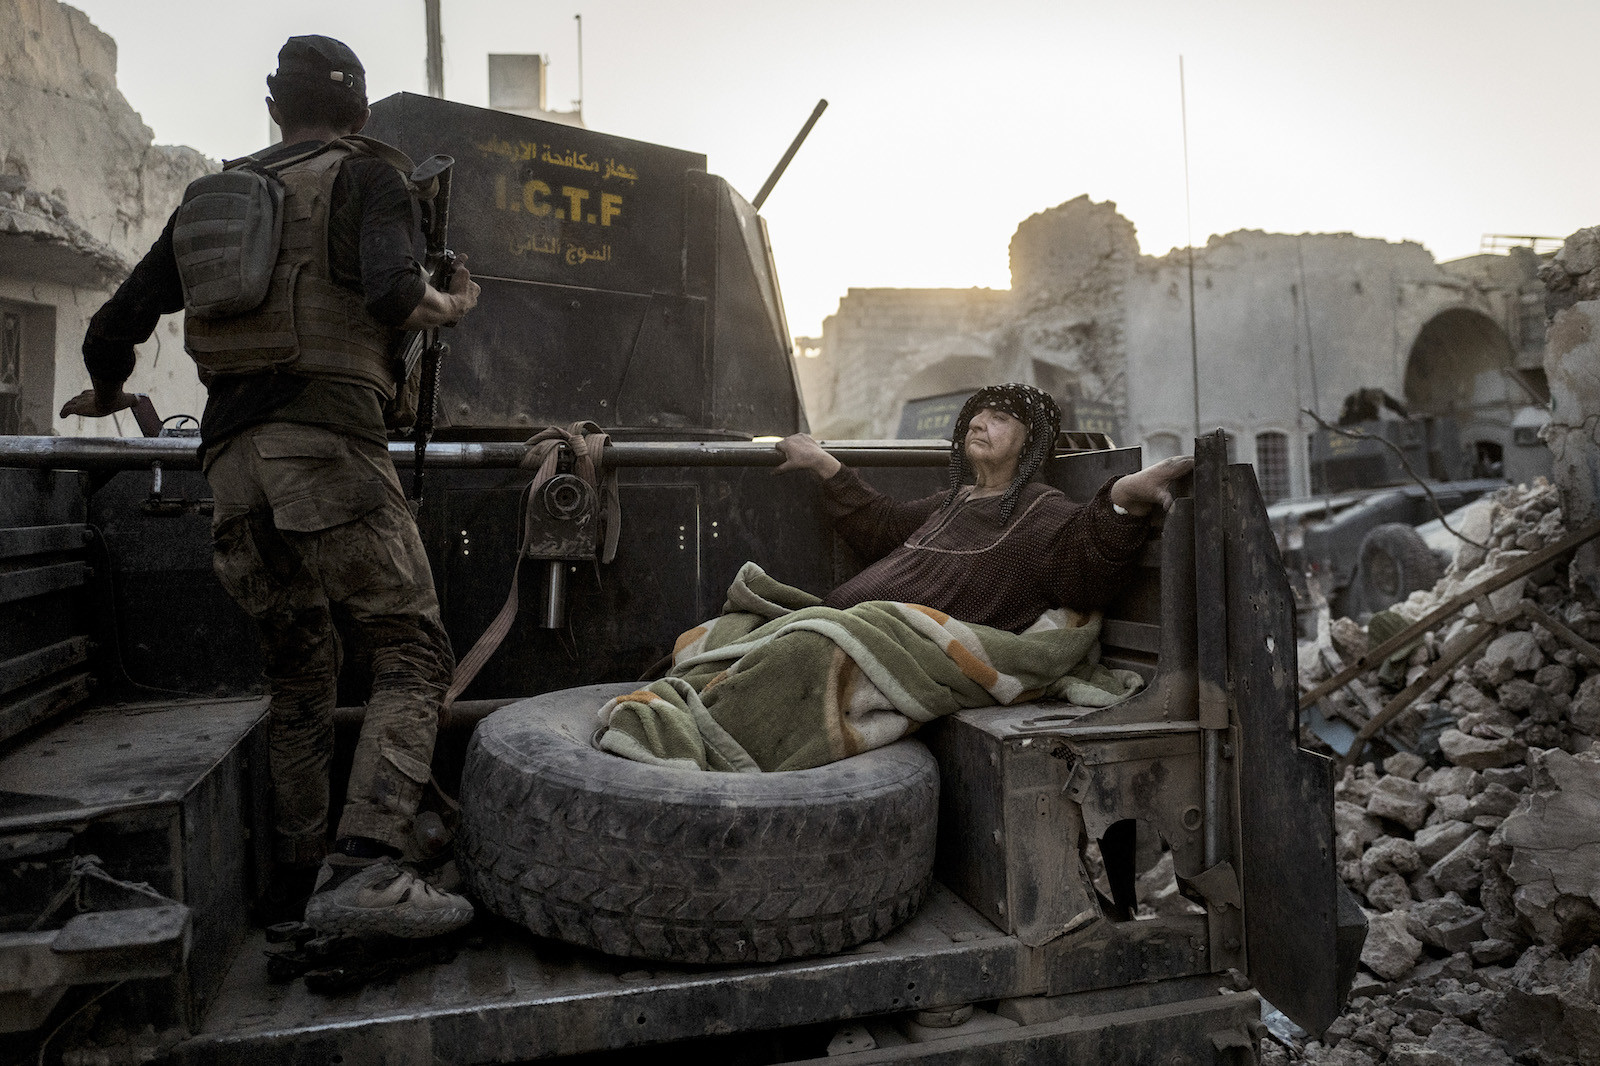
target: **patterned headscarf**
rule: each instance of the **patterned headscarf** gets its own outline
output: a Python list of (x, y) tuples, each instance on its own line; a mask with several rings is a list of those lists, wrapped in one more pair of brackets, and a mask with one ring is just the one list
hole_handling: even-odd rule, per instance
[(1009, 521), (1022, 488), (1034, 477), (1053, 452), (1061, 417), (1060, 409), (1048, 394), (1033, 386), (1021, 382), (984, 387), (966, 401), (955, 423), (949, 465), (949, 492), (942, 506), (947, 507), (954, 502), (963, 484), (974, 479), (975, 475), (965, 452), (965, 442), (971, 420), (981, 410), (993, 408), (1014, 416), (1027, 427), (1027, 434), (1019, 460), (1017, 473), (1001, 499), (1001, 524)]

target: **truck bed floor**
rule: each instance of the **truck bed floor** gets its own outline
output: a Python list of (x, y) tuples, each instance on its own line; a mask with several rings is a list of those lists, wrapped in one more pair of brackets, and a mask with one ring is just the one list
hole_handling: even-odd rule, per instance
[(312, 994), (301, 981), (281, 984), (268, 981), (263, 934), (256, 932), (236, 957), (200, 1033), (175, 1052), (179, 1063), (385, 1063), (508, 1062), (759, 1029), (779, 1028), (916, 1008), (1038, 993), (1025, 948), (938, 884), (919, 914), (889, 937), (842, 954), (763, 967), (673, 967), (607, 956), (535, 937), (507, 923), (492, 923), (482, 945), (464, 948), (451, 963), (432, 966), (339, 997)]

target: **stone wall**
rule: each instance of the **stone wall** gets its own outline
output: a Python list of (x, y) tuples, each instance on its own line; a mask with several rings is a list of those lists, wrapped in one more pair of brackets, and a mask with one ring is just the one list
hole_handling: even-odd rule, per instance
[(953, 290), (851, 289), (841, 301), (838, 312), (825, 320), (819, 348), (798, 345), (798, 368), (813, 433), (821, 437), (893, 437), (901, 404), (908, 399), (966, 388), (975, 373), (980, 383), (1006, 371), (996, 358), (997, 334), (1008, 317), (1010, 293), (980, 288)]
[[(24, 381), (23, 432), (118, 435), (117, 420), (54, 419), (61, 403), (88, 385), (79, 350), (87, 320), (155, 240), (189, 180), (218, 166), (191, 148), (153, 145), (153, 134), (116, 87), (117, 45), (81, 12), (56, 0), (0, 0), (0, 17), (7, 31), (0, 35), (0, 310), (23, 322), (28, 379)], [(149, 392), (162, 413), (197, 412), (204, 398), (182, 346), (181, 325), (165, 320), (141, 351), (130, 390)], [(136, 433), (129, 418), (122, 418), (121, 432)], [(41, 346), (49, 347), (51, 358), (37, 358)]]
[[(1543, 400), (1542, 330), (1526, 327), (1529, 300), (1538, 303), (1537, 260), (1525, 250), (1440, 264), (1420, 245), (1339, 234), (1277, 234), (1239, 230), (1193, 250), (1201, 428), (1233, 433), (1237, 459), (1255, 462), (1258, 435), (1275, 434), (1289, 461), (1288, 491), (1309, 492), (1307, 437), (1316, 427), (1303, 408), (1334, 421), (1349, 393), (1372, 386), (1415, 402), (1427, 413), (1454, 413), (1466, 444), (1481, 440), (1510, 452), (1515, 411)], [(1158, 457), (1186, 450), (1196, 428), (1187, 250), (1156, 257), (1140, 254), (1134, 226), (1109, 203), (1079, 197), (1023, 221), (1011, 241), (1011, 294), (986, 292), (981, 329), (951, 320), (950, 309), (968, 290), (850, 290), (807, 363), (819, 365), (836, 387), (808, 391), (808, 408), (815, 424), (879, 435), (894, 432), (901, 403), (942, 391), (916, 376), (942, 364), (955, 389), (1008, 379), (1034, 382), (1053, 392), (1111, 405), (1121, 416), (1120, 443), (1141, 445)], [(1526, 374), (1525, 387), (1505, 373), (1513, 365)]]
[[(1407, 398), (1407, 370), (1419, 338), (1430, 322), (1453, 310), (1492, 329), (1507, 320), (1506, 299), (1491, 299), (1488, 287), (1452, 274), (1417, 244), (1334, 234), (1275, 234), (1241, 231), (1213, 238), (1195, 252), (1195, 341), (1201, 430), (1221, 427), (1235, 435), (1237, 459), (1254, 462), (1258, 435), (1283, 434), (1289, 447), (1292, 492), (1309, 492), (1307, 436), (1318, 427), (1304, 409), (1334, 421), (1346, 396), (1360, 388), (1380, 388), (1398, 398)], [(1179, 250), (1163, 257), (1142, 257), (1128, 295), (1129, 441), (1146, 441), (1163, 434), (1185, 442), (1195, 431), (1195, 371), (1191, 355), (1187, 253)], [(1515, 399), (1495, 362), (1483, 383), (1485, 405)], [(1476, 431), (1509, 437), (1510, 409)]]
[(56, 197), (77, 224), (133, 261), (157, 238), (186, 182), (216, 167), (192, 148), (154, 145), (152, 133), (116, 87), (117, 44), (76, 9), (52, 0), (0, 0), (7, 32), (0, 35), (0, 171), (21, 178), (28, 186)]
[[(1544, 364), (1552, 399), (1551, 421), (1544, 434), (1554, 457), (1554, 477), (1561, 493), (1568, 524), (1575, 528), (1600, 516), (1600, 226), (1575, 231), (1541, 273), (1548, 290), (1547, 305), (1550, 317)], [(1596, 592), (1600, 592), (1600, 553), (1593, 542), (1579, 550), (1578, 566)]]
[(1009, 245), (1015, 313), (1009, 337), (1014, 340), (1019, 365), (1041, 364), (1038, 377), (1049, 367), (1061, 368), (1075, 395), (1127, 411), (1127, 286), (1140, 259), (1134, 224), (1118, 213), (1114, 202), (1096, 203), (1082, 196), (1055, 208), (1034, 215), (1020, 224)]

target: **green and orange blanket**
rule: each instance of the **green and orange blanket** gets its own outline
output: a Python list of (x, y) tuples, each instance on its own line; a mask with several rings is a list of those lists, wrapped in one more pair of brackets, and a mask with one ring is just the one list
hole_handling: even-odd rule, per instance
[(731, 587), (721, 615), (679, 636), (669, 675), (640, 690), (612, 699), (600, 711), (602, 749), (637, 761), (680, 768), (735, 772), (794, 770), (821, 765), (894, 742), (928, 722), (958, 710), (1050, 698), (1090, 707), (1106, 707), (1131, 695), (1142, 684), (1138, 674), (1099, 665), (1100, 614), (1052, 609), (1022, 634), (961, 622), (940, 611), (912, 603), (875, 601), (840, 610), (822, 606), (816, 597), (771, 579), (754, 563), (745, 563)]

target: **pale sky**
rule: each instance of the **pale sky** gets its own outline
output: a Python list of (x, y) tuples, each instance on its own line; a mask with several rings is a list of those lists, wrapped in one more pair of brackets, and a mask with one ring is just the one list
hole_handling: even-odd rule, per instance
[[(831, 105), (765, 207), (792, 332), (814, 335), (849, 287), (1009, 287), (1008, 240), (1023, 218), (1082, 194), (1115, 201), (1137, 227), (1143, 251), (1157, 255), (1186, 242), (1178, 55), (1186, 66), (1194, 242), (1237, 229), (1336, 232), (1420, 242), (1442, 260), (1475, 253), (1485, 232), (1560, 236), (1600, 221), (1595, 43), (1600, 40), (1600, 4), (1590, 0), (1320, 0), (1314, 3), (1247, 0), (990, 0), (980, 3), (813, 0), (574, 0), (569, 4), (442, 0), (448, 98), (485, 105), (488, 52), (541, 52), (550, 58), (550, 106), (565, 109), (579, 92), (573, 14), (584, 15), (584, 115), (589, 128), (707, 154), (710, 168), (751, 198), (820, 96)], [(246, 154), (265, 143), (264, 77), (287, 35), (320, 32), (346, 41), (363, 59), (373, 100), (397, 91), (425, 92), (423, 0), (74, 0), (119, 46), (119, 87), (162, 143), (189, 144), (216, 158)]]

